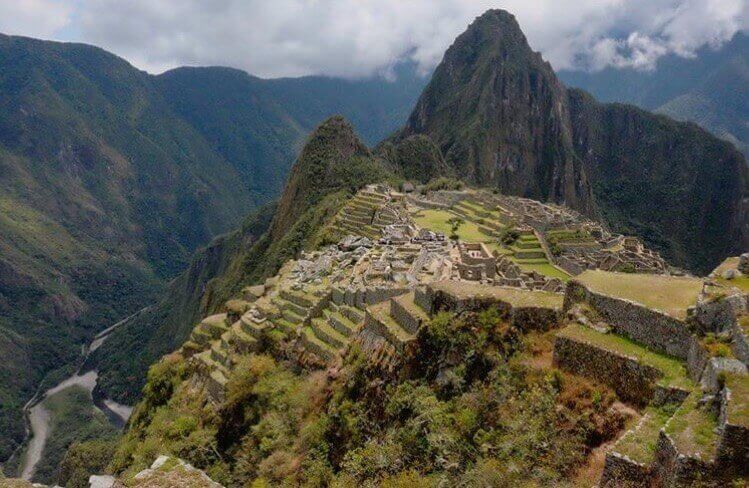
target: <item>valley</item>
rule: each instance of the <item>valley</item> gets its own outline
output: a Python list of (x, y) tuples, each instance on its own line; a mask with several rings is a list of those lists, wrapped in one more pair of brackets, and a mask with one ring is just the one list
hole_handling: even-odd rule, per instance
[[(180, 67), (154, 76), (97, 47), (0, 34), (0, 282), (0, 486), (58, 485), (67, 487), (250, 486), (592, 486), (611, 487), (744, 486), (749, 450), (749, 171), (743, 150), (741, 82), (726, 85), (732, 96), (715, 94), (716, 86), (742, 72), (743, 33), (731, 42), (737, 58), (716, 51), (696, 60), (665, 60), (660, 72), (622, 76), (641, 91), (633, 101), (660, 113), (609, 101), (628, 94), (609, 80), (610, 70), (587, 76), (559, 75), (529, 43), (514, 15), (494, 8), (477, 17), (453, 42), (427, 80), (413, 57), (398, 58), (382, 77), (346, 80), (322, 76), (264, 79), (224, 67)], [(664, 73), (682, 73), (699, 64), (714, 75), (692, 76), (672, 86)], [(561, 81), (600, 90), (604, 102)], [(704, 113), (703, 127), (670, 118), (690, 120)], [(726, 102), (737, 109), (717, 122)]]

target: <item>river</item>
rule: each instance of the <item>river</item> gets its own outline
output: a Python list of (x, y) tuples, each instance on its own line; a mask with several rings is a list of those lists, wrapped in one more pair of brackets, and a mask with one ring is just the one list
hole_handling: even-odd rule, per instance
[[(21, 455), (20, 465), (21, 477), (26, 480), (31, 480), (40, 461), (49, 435), (50, 425), (52, 419), (49, 411), (44, 406), (45, 399), (65, 389), (75, 386), (83, 387), (90, 394), (92, 406), (102, 412), (112, 424), (119, 428), (123, 428), (132, 412), (132, 407), (118, 403), (110, 399), (102, 398), (94, 398), (93, 393), (98, 380), (98, 373), (95, 369), (84, 373), (77, 372), (41, 394), (37, 393), (24, 407), (27, 419), (27, 446)], [(146, 307), (97, 334), (85, 350), (81, 364), (85, 364), (89, 354), (99, 348), (106, 340), (111, 332), (126, 321), (150, 308)]]

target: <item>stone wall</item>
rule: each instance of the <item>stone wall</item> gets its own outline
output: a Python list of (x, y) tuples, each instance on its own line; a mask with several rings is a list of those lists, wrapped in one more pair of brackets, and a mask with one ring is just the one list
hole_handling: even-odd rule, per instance
[(709, 481), (716, 479), (715, 467), (713, 463), (704, 461), (698, 458), (683, 455), (679, 452), (670, 436), (661, 428), (656, 449), (656, 459), (653, 471), (662, 486), (694, 486), (698, 483), (702, 482), (709, 486), (720, 486)]
[(699, 383), (706, 365), (709, 360), (709, 354), (699, 341), (699, 339), (693, 336), (690, 341), (690, 347), (686, 363), (687, 372), (692, 380)]
[(721, 433), (718, 443), (717, 454), (716, 458), (719, 464), (729, 469), (736, 470), (741, 474), (745, 475), (749, 475), (749, 464), (746, 459), (749, 459), (749, 430), (746, 426), (734, 424), (732, 419), (728, 418), (727, 413), (728, 404), (732, 401), (732, 391), (728, 388), (724, 388), (719, 395), (720, 405), (720, 411), (719, 422)]
[(576, 303), (585, 302), (595, 309), (601, 316), (618, 334), (626, 336), (657, 351), (685, 360), (688, 358), (692, 337), (685, 322), (658, 311), (652, 310), (624, 299), (616, 298), (593, 292), (577, 281), (573, 280), (568, 283), (565, 296), (564, 308), (565, 312)]
[(694, 321), (700, 328), (702, 332), (720, 333), (729, 330), (736, 323), (737, 317), (746, 313), (747, 309), (746, 296), (741, 294), (735, 294), (725, 297), (701, 297), (696, 306), (693, 315)]
[(555, 264), (571, 275), (574, 276), (581, 274), (586, 268), (581, 265), (573, 260), (567, 257), (563, 256), (555, 256), (553, 260)]
[(656, 382), (662, 377), (662, 372), (652, 367), (639, 364), (635, 359), (613, 353), (588, 344), (567, 338), (563, 336), (556, 336), (553, 354), (554, 364), (566, 371), (598, 381), (612, 388), (621, 399), (641, 405), (646, 405), (654, 398)]
[(509, 303), (496, 298), (482, 297), (458, 297), (440, 290), (436, 290), (428, 286), (422, 290), (417, 289), (415, 296), (415, 302), (425, 310), (430, 316), (440, 311), (447, 311), (459, 314), (466, 312), (478, 312), (492, 308), (496, 308), (500, 313), (501, 318), (508, 321), (514, 326), (524, 331), (537, 330), (547, 331), (558, 324), (560, 316), (557, 311), (549, 308), (535, 307), (519, 307), (513, 308)]
[(425, 286), (420, 286), (415, 288), (414, 293), (414, 300), (415, 304), (419, 306), (429, 314), (432, 314), (432, 302), (430, 294), (428, 288)]
[(732, 350), (737, 359), (741, 360), (744, 364), (749, 365), (749, 337), (744, 333), (742, 328), (738, 323), (734, 323), (729, 330), (732, 342)]
[(617, 453), (609, 453), (606, 455), (604, 467), (599, 485), (602, 488), (639, 488), (649, 486), (649, 482), (651, 478), (650, 469), (645, 465), (636, 462), (628, 458)]
[(369, 305), (380, 303), (391, 298), (409, 292), (409, 288), (393, 287), (355, 287), (339, 288), (333, 287), (331, 294), (331, 300), (337, 305), (346, 305), (362, 309)]

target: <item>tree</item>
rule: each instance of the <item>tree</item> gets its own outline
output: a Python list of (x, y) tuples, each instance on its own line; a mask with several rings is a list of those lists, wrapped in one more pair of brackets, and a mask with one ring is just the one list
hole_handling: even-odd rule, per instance
[(456, 217), (448, 219), (447, 223), (451, 225), (451, 232), (450, 239), (454, 240), (458, 240), (459, 237), (457, 233), (460, 227), (463, 225), (464, 221), (462, 218)]

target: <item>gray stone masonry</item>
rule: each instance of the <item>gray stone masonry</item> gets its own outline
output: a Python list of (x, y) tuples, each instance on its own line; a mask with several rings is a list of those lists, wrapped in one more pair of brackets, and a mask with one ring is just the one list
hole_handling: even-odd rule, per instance
[(589, 344), (561, 336), (557, 336), (555, 340), (553, 355), (554, 364), (566, 371), (598, 381), (612, 388), (621, 399), (641, 405), (646, 405), (653, 399), (655, 392), (655, 384), (663, 376), (660, 371), (652, 367), (640, 364), (633, 358), (619, 355), (599, 348)]
[(624, 299), (611, 297), (590, 291), (579, 282), (573, 280), (568, 283), (565, 295), (564, 311), (569, 310), (575, 303), (586, 302), (599, 313), (604, 320), (612, 326), (616, 333), (626, 336), (652, 349), (684, 360), (688, 358), (692, 337), (688, 327), (685, 322), (658, 311), (649, 309), (643, 306)]
[(604, 467), (599, 485), (602, 488), (638, 488), (647, 487), (652, 477), (648, 466), (636, 462), (628, 458), (617, 453), (609, 453), (606, 455)]

